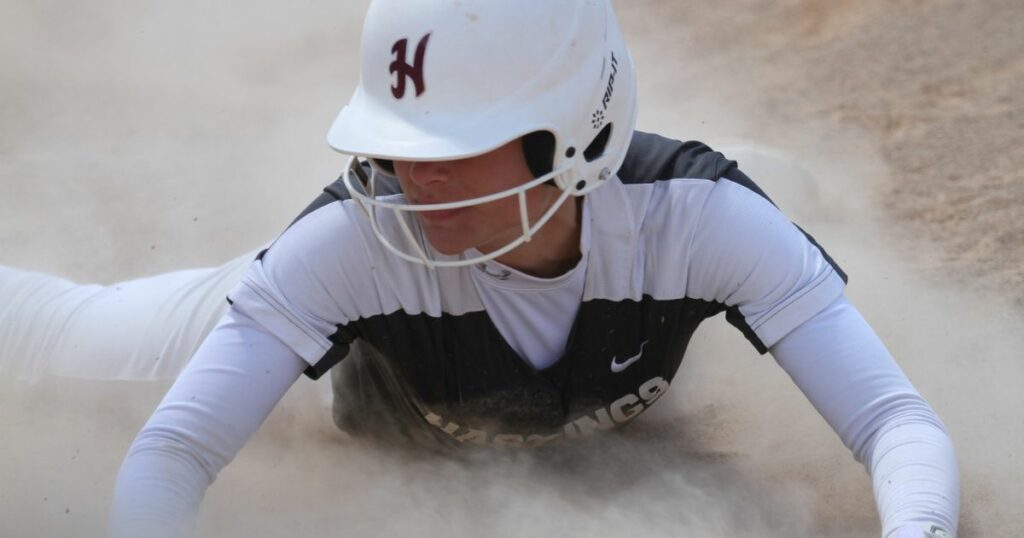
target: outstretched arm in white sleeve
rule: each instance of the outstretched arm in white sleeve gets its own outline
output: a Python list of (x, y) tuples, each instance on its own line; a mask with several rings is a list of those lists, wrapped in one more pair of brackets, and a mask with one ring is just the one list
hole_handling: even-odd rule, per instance
[(843, 297), (784, 337), (769, 350), (870, 474), (882, 526), (882, 538), (915, 538), (955, 536), (958, 522), (959, 498), (958, 468), (952, 443), (944, 425), (906, 377), (875, 333), (852, 305)]
[(111, 519), (111, 535), (116, 537), (141, 536), (181, 536), (191, 534), (204, 493), (220, 470), (232, 460), (307, 366), (296, 353), (245, 315), (231, 308), (204, 342), (134, 441), (121, 467), (116, 483)]

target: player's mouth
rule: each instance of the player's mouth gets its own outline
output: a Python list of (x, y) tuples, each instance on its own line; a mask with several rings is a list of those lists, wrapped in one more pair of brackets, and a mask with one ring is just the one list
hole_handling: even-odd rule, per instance
[[(456, 208), (443, 210), (417, 211), (416, 213), (423, 222), (432, 224), (439, 223), (450, 220), (462, 213), (466, 207)], [(429, 199), (420, 199), (416, 197), (409, 196), (408, 200), (415, 206), (433, 205), (447, 202)]]
[(463, 212), (464, 208), (457, 208), (457, 209), (430, 211), (424, 211), (418, 212), (419, 217), (424, 221), (430, 223), (438, 223), (450, 220)]

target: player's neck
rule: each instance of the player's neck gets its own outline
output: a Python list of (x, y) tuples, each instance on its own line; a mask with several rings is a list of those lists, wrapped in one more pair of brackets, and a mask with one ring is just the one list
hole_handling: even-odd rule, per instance
[(575, 267), (581, 258), (580, 242), (582, 207), (583, 198), (574, 196), (559, 208), (548, 223), (541, 227), (531, 240), (497, 259), (501, 263), (527, 274), (542, 278), (552, 278), (563, 274)]

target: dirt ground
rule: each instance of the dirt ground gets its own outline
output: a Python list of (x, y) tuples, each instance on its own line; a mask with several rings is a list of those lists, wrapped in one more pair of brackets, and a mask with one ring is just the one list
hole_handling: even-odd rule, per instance
[[(668, 0), (616, 1), (640, 74), (641, 128), (726, 148), (757, 148), (793, 165), (754, 176), (789, 216), (815, 236), (851, 275), (849, 294), (947, 425), (958, 448), (962, 480), (961, 537), (1016, 536), (1024, 525), (1022, 408), (1024, 263), (1024, 116), (1024, 4), (1018, 1), (740, 0), (699, 5)], [(80, 281), (110, 282), (174, 269), (218, 265), (271, 239), (338, 173), (344, 158), (327, 150), (323, 134), (358, 79), (358, 30), (366, 2), (240, 3), (99, 1), (85, 4), (0, 0), (0, 264), (54, 273)], [(698, 332), (671, 394), (624, 435), (547, 460), (516, 456), (465, 464), (367, 447), (333, 430), (320, 386), (301, 382), (236, 461), (221, 474), (204, 502), (203, 533), (210, 536), (352, 535), (513, 536), (645, 534), (655, 536), (878, 536), (878, 523), (866, 474), (774, 362), (756, 355), (732, 328), (716, 319)], [(119, 460), (168, 385), (164, 383), (112, 383), (56, 378), (30, 384), (0, 378), (0, 536), (101, 536)]]
[(699, 56), (699, 70), (715, 74), (699, 83), (713, 87), (722, 101), (742, 103), (796, 129), (807, 122), (863, 130), (891, 168), (891, 175), (871, 194), (893, 222), (892, 233), (904, 240), (928, 239), (938, 247), (942, 255), (917, 258), (918, 268), (939, 279), (954, 276), (960, 285), (979, 285), (1013, 298), (1018, 303), (1024, 302), (1024, 207), (1019, 202), (1024, 199), (1024, 91), (1024, 5), (1014, 0), (983, 0), (979, 2), (848, 0), (830, 2), (737, 0), (700, 6), (677, 2), (637, 2), (622, 11), (636, 31), (653, 19), (661, 26), (685, 29), (657, 44), (664, 50), (685, 50)]

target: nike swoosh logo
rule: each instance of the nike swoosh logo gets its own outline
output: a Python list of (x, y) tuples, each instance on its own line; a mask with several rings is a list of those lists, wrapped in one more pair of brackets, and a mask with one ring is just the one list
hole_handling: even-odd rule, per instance
[(632, 364), (640, 359), (643, 353), (644, 348), (649, 341), (642, 342), (639, 353), (622, 362), (617, 362), (617, 357), (613, 357), (611, 364), (611, 371), (614, 373), (619, 373), (623, 371)]

